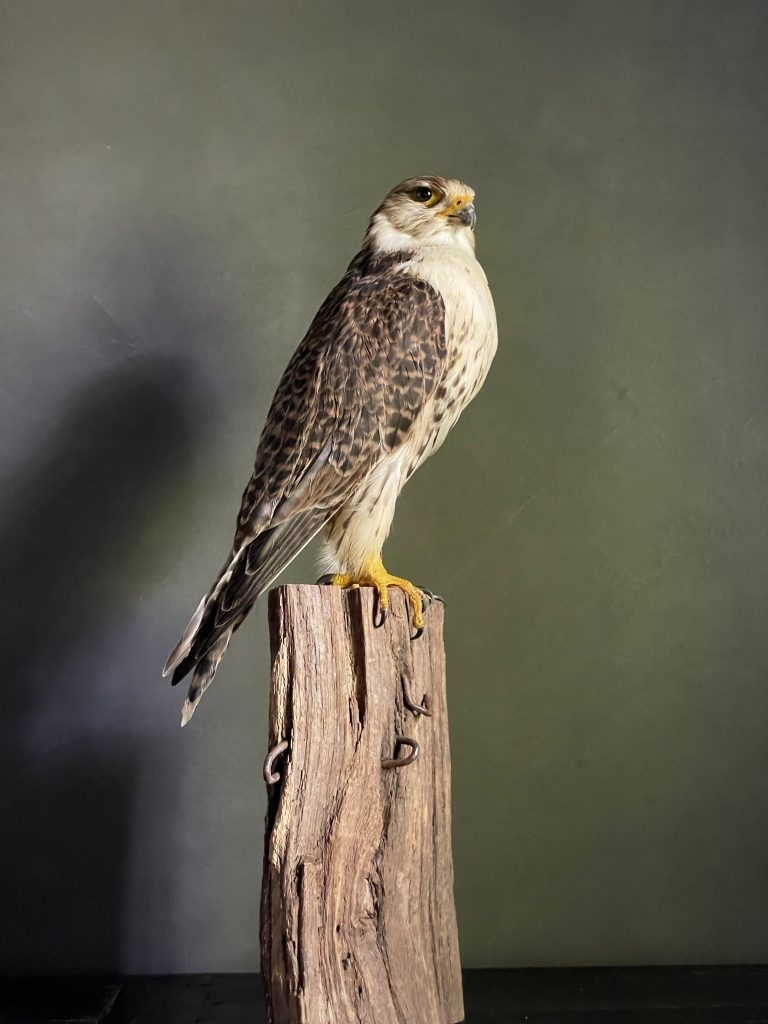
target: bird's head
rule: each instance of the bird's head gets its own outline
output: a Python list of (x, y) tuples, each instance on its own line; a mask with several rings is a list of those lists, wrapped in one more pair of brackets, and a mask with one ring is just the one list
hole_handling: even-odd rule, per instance
[(391, 190), (373, 216), (367, 236), (378, 250), (395, 250), (423, 245), (454, 245), (474, 252), (474, 229), (476, 217), (474, 203), (475, 191), (462, 181), (435, 176), (406, 179)]

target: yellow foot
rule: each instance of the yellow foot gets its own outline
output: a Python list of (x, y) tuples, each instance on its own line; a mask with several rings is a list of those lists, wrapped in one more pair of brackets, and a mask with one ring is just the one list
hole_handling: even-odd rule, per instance
[(345, 588), (356, 586), (373, 586), (377, 592), (381, 611), (380, 626), (385, 622), (389, 601), (388, 588), (392, 586), (397, 587), (405, 593), (410, 603), (412, 611), (412, 624), (417, 631), (414, 639), (421, 635), (424, 627), (423, 614), (423, 598), (422, 591), (408, 580), (390, 574), (385, 569), (380, 556), (373, 556), (367, 559), (361, 571), (356, 574), (338, 574), (330, 577), (329, 584)]

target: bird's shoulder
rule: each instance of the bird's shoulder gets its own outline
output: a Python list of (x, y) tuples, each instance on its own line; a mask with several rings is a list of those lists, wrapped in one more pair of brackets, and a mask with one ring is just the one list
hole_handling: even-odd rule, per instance
[(373, 358), (375, 364), (393, 364), (414, 349), (424, 349), (428, 361), (439, 358), (445, 347), (445, 305), (441, 294), (427, 279), (421, 276), (411, 253), (398, 251), (378, 253), (364, 246), (352, 260), (343, 276), (321, 305), (286, 368), (277, 389), (272, 412), (281, 415), (287, 403), (299, 397), (307, 388), (311, 389), (319, 376), (332, 386), (339, 373), (346, 375), (350, 369), (363, 371)]
[(412, 253), (405, 251), (375, 252), (365, 245), (352, 260), (345, 274), (320, 307), (308, 333), (308, 338), (327, 331), (336, 332), (352, 326), (364, 331), (370, 328), (384, 327), (390, 330), (401, 325), (411, 326), (416, 312), (438, 321), (444, 314), (444, 304), (441, 295), (427, 279), (419, 274), (419, 266)]

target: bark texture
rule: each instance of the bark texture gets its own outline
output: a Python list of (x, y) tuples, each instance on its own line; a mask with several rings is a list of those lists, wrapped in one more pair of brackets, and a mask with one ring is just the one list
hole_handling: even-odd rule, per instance
[[(269, 746), (288, 739), (289, 748), (274, 764), (282, 779), (269, 787), (261, 918), (262, 969), (272, 1024), (455, 1024), (464, 1018), (454, 897), (450, 829), (450, 764), (446, 700), (442, 605), (436, 603), (427, 611), (425, 635), (412, 643), (405, 600), (400, 592), (391, 590), (392, 606), (385, 625), (374, 627), (374, 592), (367, 588), (343, 592), (334, 587), (286, 586), (271, 591), (269, 601), (272, 666)], [(418, 741), (421, 755), (409, 766), (384, 770), (382, 761), (408, 754), (406, 747), (395, 748), (398, 734)], [(432, 717), (417, 716), (405, 707), (408, 701), (429, 706)]]

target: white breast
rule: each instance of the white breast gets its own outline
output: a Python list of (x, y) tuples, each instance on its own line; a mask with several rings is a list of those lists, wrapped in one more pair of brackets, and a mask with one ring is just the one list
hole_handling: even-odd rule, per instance
[(447, 351), (445, 373), (437, 389), (415, 424), (409, 443), (411, 454), (404, 482), (427, 457), (439, 448), (465, 407), (475, 396), (484, 382), (497, 348), (497, 326), (494, 306), (485, 273), (473, 254), (461, 248), (423, 247), (412, 262), (404, 269), (425, 280), (440, 293), (445, 306)]

